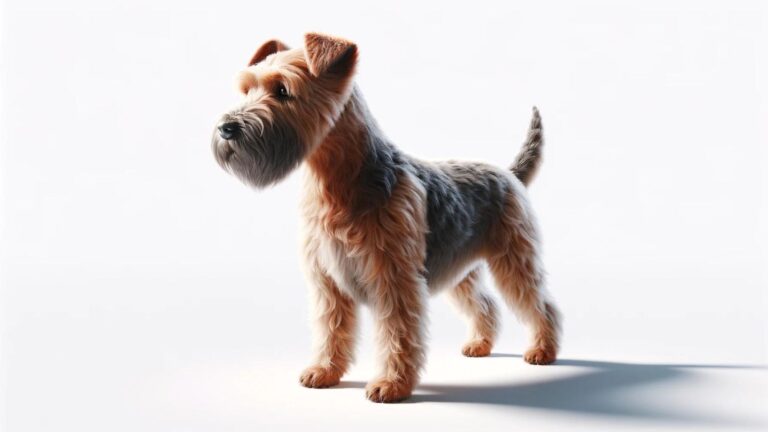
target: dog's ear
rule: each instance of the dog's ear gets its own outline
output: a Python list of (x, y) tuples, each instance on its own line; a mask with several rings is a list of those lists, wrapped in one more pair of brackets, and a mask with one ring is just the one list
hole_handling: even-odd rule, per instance
[(257, 50), (249, 62), (247, 66), (251, 66), (262, 61), (265, 58), (270, 55), (280, 51), (288, 50), (290, 48), (280, 41), (275, 39), (266, 42)]
[(305, 52), (310, 72), (313, 76), (319, 76), (322, 74), (332, 74), (342, 76), (349, 76), (353, 72), (357, 59), (357, 46), (353, 43), (343, 39), (316, 33), (309, 33), (305, 35)]

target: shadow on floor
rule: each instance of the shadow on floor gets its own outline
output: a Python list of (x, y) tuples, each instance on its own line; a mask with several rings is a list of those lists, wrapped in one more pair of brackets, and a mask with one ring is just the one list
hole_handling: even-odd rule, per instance
[[(765, 366), (733, 365), (668, 364), (639, 364), (563, 359), (548, 367), (569, 366), (584, 368), (582, 373), (535, 383), (508, 383), (471, 385), (421, 384), (408, 403), (458, 403), (521, 407), (559, 412), (637, 420), (747, 427), (765, 427), (764, 420), (726, 417), (712, 412), (706, 412), (692, 404), (684, 409), (680, 409), (684, 402), (676, 403), (674, 407), (665, 406), (663, 400), (669, 400), (669, 395), (658, 402), (646, 396), (641, 398), (632, 390), (645, 385), (678, 380), (688, 380), (687, 387), (692, 392), (713, 390), (698, 387), (694, 371), (698, 369), (741, 369), (766, 370)], [(340, 388), (364, 388), (365, 383), (353, 381), (340, 383)], [(521, 357), (515, 354), (492, 354), (490, 358), (499, 357)]]

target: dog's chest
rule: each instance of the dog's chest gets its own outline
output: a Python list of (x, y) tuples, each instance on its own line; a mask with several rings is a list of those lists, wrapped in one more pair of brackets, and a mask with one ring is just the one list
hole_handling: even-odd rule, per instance
[(319, 264), (331, 277), (340, 289), (347, 294), (357, 300), (365, 303), (369, 300), (369, 295), (365, 286), (361, 281), (364, 274), (365, 258), (355, 254), (345, 242), (326, 233), (323, 233), (318, 236), (318, 254), (317, 259)]
[(310, 254), (307, 258), (316, 264), (331, 277), (341, 291), (360, 302), (367, 303), (370, 296), (368, 289), (364, 283), (366, 264), (371, 259), (366, 254), (367, 250), (361, 243), (364, 238), (363, 227), (355, 224), (356, 219), (350, 216), (350, 209), (337, 199), (328, 199), (328, 193), (320, 187), (322, 183), (312, 176), (307, 176), (307, 191), (303, 203), (306, 242)]

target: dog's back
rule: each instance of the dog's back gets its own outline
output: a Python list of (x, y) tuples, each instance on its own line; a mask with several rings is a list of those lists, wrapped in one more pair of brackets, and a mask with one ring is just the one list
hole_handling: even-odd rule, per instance
[(484, 163), (454, 161), (431, 163), (414, 159), (410, 160), (414, 173), (422, 182), (427, 192), (427, 214), (429, 230), (427, 237), (427, 256), (425, 266), (427, 270), (427, 280), (432, 291), (438, 290), (444, 286), (450, 286), (463, 277), (482, 253), (493, 224), (500, 219), (506, 210), (500, 206), (508, 195), (514, 194), (518, 205), (528, 204), (519, 182), (525, 185), (531, 181), (540, 165), (543, 140), (541, 120), (538, 110), (534, 108), (527, 138), (509, 171)]

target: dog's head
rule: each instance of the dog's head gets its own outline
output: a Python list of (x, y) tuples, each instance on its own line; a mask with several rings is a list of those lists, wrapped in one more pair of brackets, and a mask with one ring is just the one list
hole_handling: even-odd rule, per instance
[(212, 147), (216, 160), (223, 168), (251, 186), (262, 187), (272, 184), (284, 178), (306, 158), (326, 137), (338, 119), (350, 97), (357, 56), (357, 46), (346, 40), (310, 32), (305, 37), (304, 48), (290, 49), (280, 41), (272, 40), (262, 45), (252, 57), (247, 68), (238, 75), (238, 86), (244, 97), (242, 104), (222, 116), (213, 134)]

